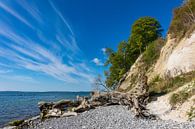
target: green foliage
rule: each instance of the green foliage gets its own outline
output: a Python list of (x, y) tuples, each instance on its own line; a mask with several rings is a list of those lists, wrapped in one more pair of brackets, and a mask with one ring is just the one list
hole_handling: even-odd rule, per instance
[(169, 77), (167, 77), (163, 79), (158, 76), (155, 77), (149, 84), (149, 90), (151, 95), (160, 94), (167, 93), (173, 91), (178, 88), (182, 86), (187, 83), (192, 81), (195, 80), (195, 71), (191, 71), (193, 72), (184, 73), (180, 75), (173, 78)]
[(155, 42), (150, 43), (146, 49), (146, 50), (143, 55), (143, 59), (145, 63), (147, 66), (148, 67), (149, 67), (156, 62), (156, 61), (160, 55), (160, 51), (164, 44), (164, 40), (161, 38), (158, 39), (154, 41)]
[[(179, 7), (174, 10), (173, 19), (170, 26), (169, 31), (169, 35), (170, 33), (173, 38), (178, 38), (180, 39), (187, 34), (188, 31), (190, 31), (192, 32), (191, 28), (192, 29), (194, 30), (195, 28), (193, 25), (195, 24), (195, 1), (193, 0), (186, 0), (184, 4), (180, 7)], [(188, 34), (190, 34), (189, 32)]]
[(162, 31), (160, 23), (155, 19), (151, 17), (143, 17), (139, 19), (133, 24), (132, 29), (130, 40), (132, 46), (135, 48), (139, 49), (140, 53), (141, 54), (145, 49), (147, 45), (155, 40), (159, 37), (161, 37), (161, 33)]
[(11, 122), (8, 124), (11, 126), (17, 126), (21, 125), (24, 121), (25, 120), (15, 120)]
[[(152, 97), (153, 93), (155, 95), (156, 94), (160, 94), (164, 92), (163, 90), (165, 86), (164, 85), (164, 81), (159, 75), (155, 77), (154, 77), (150, 83), (149, 84), (149, 92)], [(160, 83), (161, 82), (163, 83)]]
[(106, 85), (109, 87), (113, 87), (114, 89), (114, 87), (119, 80), (130, 67), (131, 65), (132, 64), (127, 61), (129, 60), (127, 54), (127, 46), (128, 44), (124, 41), (120, 43), (118, 47), (117, 52), (115, 52), (111, 49), (107, 48), (106, 50), (107, 56), (108, 54), (108, 59), (106, 63), (105, 64), (106, 66), (110, 65), (109, 71), (106, 71), (105, 74), (107, 78), (106, 81)]
[[(109, 71), (105, 71), (106, 80), (106, 84), (109, 88), (113, 88), (114, 89), (117, 83), (130, 68), (134, 63), (140, 55), (143, 50), (145, 50), (148, 45), (155, 40), (161, 36), (162, 29), (158, 21), (153, 18), (149, 17), (144, 17), (139, 19), (133, 24), (130, 38), (127, 43), (125, 40), (120, 43), (119, 42), (118, 48), (116, 52), (109, 48), (107, 48), (106, 53), (108, 57), (108, 59), (104, 65), (109, 66)], [(149, 57), (151, 53), (149, 53), (155, 49), (155, 53), (156, 53), (159, 46), (154, 43), (154, 45), (149, 47), (148, 52), (146, 52), (146, 59), (149, 63), (149, 60), (155, 60), (153, 59), (157, 57), (157, 54), (155, 54), (156, 56), (151, 59), (149, 59)]]
[(170, 103), (173, 107), (174, 106), (177, 104), (181, 104), (186, 101), (189, 97), (190, 96), (188, 92), (181, 91), (178, 93), (174, 93), (170, 98)]
[(176, 93), (173, 94), (170, 98), (170, 103), (173, 107), (174, 106), (178, 104), (181, 104), (187, 100), (189, 98), (194, 95), (195, 95), (195, 82), (194, 81), (192, 82), (186, 87), (180, 91)]

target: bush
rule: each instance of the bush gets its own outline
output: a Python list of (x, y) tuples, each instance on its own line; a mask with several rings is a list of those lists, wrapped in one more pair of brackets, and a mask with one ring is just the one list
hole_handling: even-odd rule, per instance
[(168, 78), (164, 79), (160, 78), (157, 80), (154, 78), (155, 79), (151, 81), (149, 85), (150, 86), (149, 90), (151, 94), (159, 94), (164, 93), (162, 94), (170, 92), (176, 89), (184, 84), (185, 84), (185, 80), (184, 82), (182, 77), (181, 79), (178, 75), (178, 77), (172, 78)]
[(192, 81), (195, 80), (195, 71), (191, 71), (193, 72), (184, 73), (178, 76), (172, 78), (170, 77), (165, 78), (161, 78), (158, 76), (155, 77), (149, 84), (149, 90), (151, 95), (156, 94), (162, 94), (167, 93), (173, 91), (187, 83)]
[(179, 98), (179, 94), (174, 93), (170, 98), (170, 100), (169, 100), (171, 105), (176, 105), (177, 101), (178, 103)]
[(170, 98), (170, 103), (172, 106), (176, 106), (175, 105), (184, 103), (185, 101), (194, 95), (195, 95), (195, 82), (194, 81), (192, 82), (186, 87), (177, 93), (174, 93)]
[(186, 1), (182, 6), (175, 9), (173, 13), (173, 19), (170, 26), (169, 31), (168, 33), (171, 34), (172, 38), (176, 38), (180, 39), (188, 34), (189, 36), (188, 30), (192, 31), (191, 32), (193, 31), (189, 29), (191, 29), (193, 24), (195, 24), (195, 1), (193, 0), (186, 0)]
[(190, 96), (189, 93), (182, 91), (178, 93), (174, 93), (170, 98), (170, 103), (173, 107), (174, 106), (178, 104), (181, 104), (186, 101), (189, 97)]
[(149, 47), (146, 48), (146, 50), (143, 55), (143, 59), (144, 61), (147, 66), (147, 68), (149, 67), (156, 62), (156, 61), (160, 55), (161, 48), (162, 48), (164, 44), (164, 40), (165, 39), (159, 38), (153, 42), (147, 46)]

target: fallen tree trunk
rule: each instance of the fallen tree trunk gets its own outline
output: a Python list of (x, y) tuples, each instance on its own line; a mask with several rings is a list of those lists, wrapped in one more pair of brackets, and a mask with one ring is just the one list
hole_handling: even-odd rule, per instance
[[(80, 113), (100, 106), (117, 105), (124, 105), (129, 107), (127, 108), (134, 110), (135, 114), (135, 116), (140, 117), (150, 117), (150, 116), (146, 109), (146, 103), (147, 105), (149, 95), (148, 92), (147, 77), (145, 76), (140, 76), (139, 79), (140, 79), (140, 83), (138, 83), (136, 87), (129, 92), (128, 93), (114, 92), (109, 92), (96, 94), (92, 94), (91, 98), (85, 97), (78, 97), (76, 101), (65, 100), (54, 103), (39, 103), (39, 107), (41, 112), (41, 118), (43, 118), (51, 116), (62, 116), (65, 112), (65, 114), (69, 111), (73, 112), (72, 114)], [(66, 115), (69, 116), (69, 115), (70, 114)]]

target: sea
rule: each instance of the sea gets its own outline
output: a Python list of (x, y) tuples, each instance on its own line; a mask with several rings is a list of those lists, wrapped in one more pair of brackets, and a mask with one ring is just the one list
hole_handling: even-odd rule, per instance
[(57, 101), (63, 99), (68, 99), (72, 100), (76, 99), (76, 97), (77, 95), (82, 96), (87, 96), (91, 93), (89, 92), (10, 92), (4, 91), (6, 92), (0, 92), (0, 128), (6, 125), (7, 125), (7, 123), (14, 120), (18, 120), (27, 119), (31, 117), (35, 116), (39, 114), (39, 109), (37, 103), (41, 101), (51, 102), (52, 101)]

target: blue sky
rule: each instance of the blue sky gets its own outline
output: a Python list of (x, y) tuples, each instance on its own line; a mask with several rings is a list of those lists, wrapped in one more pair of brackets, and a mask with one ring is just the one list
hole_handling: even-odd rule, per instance
[(97, 74), (102, 74), (106, 68), (102, 65), (106, 58), (104, 54), (104, 48), (108, 47), (116, 49), (119, 42), (123, 40), (127, 40), (130, 34), (131, 24), (141, 16), (151, 16), (158, 19), (165, 31), (164, 34), (165, 35), (171, 21), (173, 8), (180, 6), (183, 0), (109, 0), (27, 0), (0, 0), (0, 82), (0, 91), (85, 91), (90, 90), (93, 79)]

